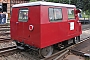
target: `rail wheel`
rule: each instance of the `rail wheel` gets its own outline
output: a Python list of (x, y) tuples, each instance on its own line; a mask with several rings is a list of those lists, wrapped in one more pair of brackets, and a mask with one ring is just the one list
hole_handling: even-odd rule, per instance
[(48, 46), (50, 47), (43, 48), (39, 50), (40, 57), (49, 57), (53, 52), (53, 47), (52, 46)]
[(74, 42), (76, 45), (79, 41), (80, 43), (80, 36), (76, 36), (78, 37), (75, 37)]

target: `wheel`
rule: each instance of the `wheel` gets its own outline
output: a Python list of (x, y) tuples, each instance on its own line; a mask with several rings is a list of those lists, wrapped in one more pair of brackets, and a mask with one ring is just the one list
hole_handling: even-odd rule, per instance
[(74, 38), (74, 43), (76, 44), (80, 42), (80, 36), (78, 36)]
[(40, 57), (45, 57), (43, 58), (47, 57), (51, 56), (51, 55), (53, 52), (53, 48), (54, 47), (50, 46), (39, 50)]

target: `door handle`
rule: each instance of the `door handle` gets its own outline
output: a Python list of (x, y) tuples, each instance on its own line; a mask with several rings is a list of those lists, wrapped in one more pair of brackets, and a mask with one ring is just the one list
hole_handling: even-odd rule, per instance
[(16, 22), (17, 25), (19, 22)]

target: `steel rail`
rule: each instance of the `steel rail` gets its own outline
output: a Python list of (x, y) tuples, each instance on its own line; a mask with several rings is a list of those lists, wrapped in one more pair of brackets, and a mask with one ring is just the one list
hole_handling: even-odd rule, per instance
[(90, 37), (87, 37), (87, 38), (80, 40), (82, 41), (77, 44), (75, 44), (66, 48), (65, 49), (58, 52), (54, 54), (53, 54), (49, 57), (41, 59), (42, 60), (62, 60), (64, 56), (64, 59), (66, 54), (68, 55), (70, 53), (70, 49), (73, 47), (74, 47), (79, 44), (80, 44), (89, 39), (90, 39)]
[[(11, 51), (18, 49), (16, 48), (16, 44), (10, 39), (12, 38), (6, 35), (11, 35), (9, 34), (11, 33), (6, 31), (10, 31), (10, 26), (6, 24), (2, 25), (0, 25), (0, 37), (1, 35), (0, 40), (0, 54)], [(4, 34), (4, 38), (3, 36)]]
[(0, 28), (10, 28), (10, 26), (0, 26)]

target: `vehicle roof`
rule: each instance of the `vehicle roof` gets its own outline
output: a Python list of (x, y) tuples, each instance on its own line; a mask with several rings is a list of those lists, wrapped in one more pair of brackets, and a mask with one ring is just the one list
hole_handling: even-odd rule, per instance
[(17, 7), (30, 6), (34, 6), (39, 5), (52, 6), (56, 6), (69, 7), (75, 7), (75, 5), (72, 5), (59, 3), (48, 2), (42, 1), (38, 1), (36, 2), (32, 2), (19, 4), (14, 5), (11, 7)]

